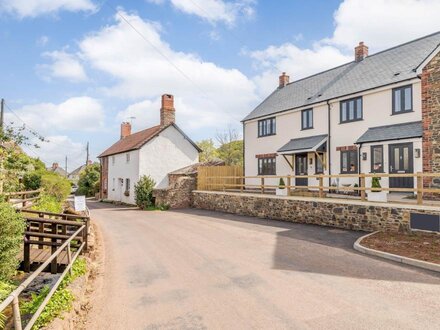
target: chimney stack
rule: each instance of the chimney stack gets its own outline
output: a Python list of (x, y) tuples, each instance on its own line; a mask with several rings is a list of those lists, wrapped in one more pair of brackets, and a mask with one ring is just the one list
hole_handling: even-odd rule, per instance
[(59, 166), (59, 164), (57, 163), (53, 163), (52, 166), (53, 171), (54, 170), (58, 168)]
[(283, 71), (282, 75), (279, 76), (279, 88), (283, 88), (284, 87), (289, 83), (289, 79), (290, 77), (284, 72)]
[(123, 139), (130, 135), (131, 135), (131, 124), (128, 122), (124, 122), (122, 123), (121, 124), (121, 134), (120, 139)]
[(358, 62), (362, 61), (364, 59), (368, 56), (368, 48), (365, 44), (364, 46), (364, 42), (359, 42), (359, 45), (355, 47), (355, 61)]
[(161, 99), (160, 120), (160, 125), (163, 127), (167, 126), (171, 124), (175, 123), (175, 116), (174, 99), (173, 95), (168, 94), (164, 94)]

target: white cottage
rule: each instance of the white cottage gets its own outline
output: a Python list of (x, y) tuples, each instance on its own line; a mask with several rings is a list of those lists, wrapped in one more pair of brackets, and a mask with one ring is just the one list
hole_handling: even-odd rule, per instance
[[(279, 77), (279, 86), (266, 99), (244, 118), (245, 176), (268, 175), (298, 175), (333, 174), (434, 172), (440, 169), (439, 129), (440, 121), (440, 108), (438, 100), (440, 93), (440, 32), (438, 32), (369, 56), (367, 46), (362, 42), (355, 48), (354, 61), (290, 83), (289, 76), (284, 73)], [(396, 188), (411, 188), (416, 185), (413, 178), (383, 178), (381, 186)], [(299, 186), (317, 186), (316, 178), (298, 178), (292, 184)], [(341, 178), (337, 185), (353, 185), (359, 182), (354, 178)], [(277, 185), (278, 179), (266, 179), (267, 184)], [(258, 179), (248, 179), (247, 184), (260, 184)], [(436, 183), (428, 180), (424, 184), (429, 187)]]
[(172, 95), (166, 94), (162, 96), (162, 105), (160, 111), (160, 125), (156, 126), (131, 134), (131, 123), (125, 122), (121, 124), (121, 137), (118, 141), (98, 156), (101, 163), (101, 198), (131, 204), (135, 204), (134, 186), (142, 175), (149, 175), (156, 181), (156, 188), (164, 188), (168, 186), (168, 173), (178, 169), (198, 162), (200, 149), (175, 123), (175, 116), (174, 99)]

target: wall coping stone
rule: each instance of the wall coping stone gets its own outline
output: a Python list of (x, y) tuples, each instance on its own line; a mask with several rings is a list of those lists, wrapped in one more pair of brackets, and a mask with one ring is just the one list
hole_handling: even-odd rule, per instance
[(389, 208), (395, 208), (413, 210), (436, 211), (440, 212), (440, 207), (435, 206), (419, 205), (410, 204), (392, 203), (384, 203), (372, 202), (356, 200), (342, 199), (330, 198), (322, 198), (299, 196), (280, 196), (263, 194), (249, 193), (240, 193), (230, 192), (214, 191), (194, 190), (193, 193), (200, 193), (207, 194), (236, 196), (260, 198), (265, 199), (278, 199), (299, 201), (314, 202), (318, 202), (332, 204), (355, 205), (369, 206)]

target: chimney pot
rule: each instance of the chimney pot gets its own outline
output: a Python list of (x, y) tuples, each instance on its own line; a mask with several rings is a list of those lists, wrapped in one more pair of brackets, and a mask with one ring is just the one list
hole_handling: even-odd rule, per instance
[(58, 168), (59, 164), (57, 163), (53, 163), (52, 168), (53, 169), (54, 169)]
[(160, 119), (160, 123), (162, 127), (168, 126), (169, 125), (175, 123), (175, 116), (174, 99), (173, 95), (169, 94), (163, 94), (161, 100)]
[(368, 47), (361, 41), (358, 46), (355, 47), (355, 61), (358, 62), (362, 61), (364, 59), (368, 56)]
[(284, 72), (279, 76), (279, 88), (282, 88), (286, 86), (289, 82), (290, 77)]
[(125, 122), (121, 123), (121, 132), (120, 139), (122, 139), (126, 138), (126, 137), (131, 135), (131, 124), (128, 122)]

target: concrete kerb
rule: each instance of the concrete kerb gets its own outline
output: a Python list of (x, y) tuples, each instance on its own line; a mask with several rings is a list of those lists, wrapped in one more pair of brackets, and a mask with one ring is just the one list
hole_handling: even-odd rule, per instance
[(362, 253), (383, 258), (386, 259), (405, 264), (425, 269), (440, 273), (440, 265), (435, 263), (427, 262), (415, 259), (393, 254), (365, 247), (361, 245), (362, 240), (377, 233), (378, 231), (370, 233), (359, 238), (358, 238), (354, 244), (354, 249)]

